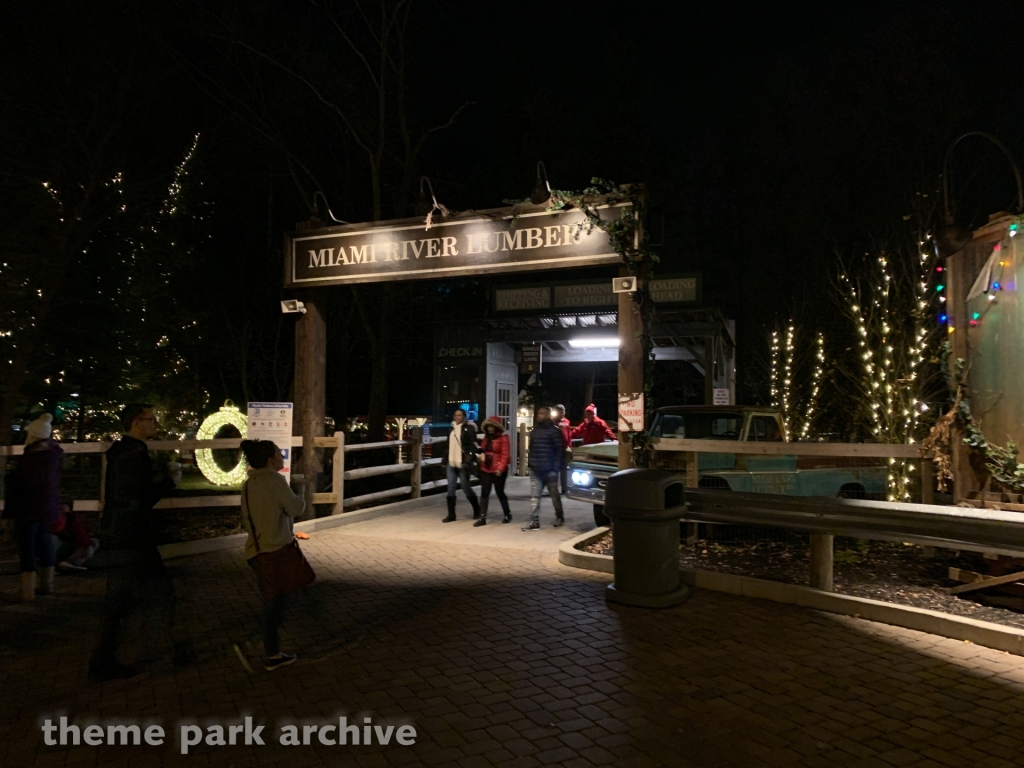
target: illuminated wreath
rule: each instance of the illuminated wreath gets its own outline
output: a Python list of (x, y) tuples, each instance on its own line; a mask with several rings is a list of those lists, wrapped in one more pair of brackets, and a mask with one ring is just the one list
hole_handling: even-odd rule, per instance
[[(212, 484), (222, 486), (240, 485), (246, 478), (246, 459), (241, 455), (235, 467), (229, 471), (222, 470), (213, 457), (213, 449), (204, 448), (195, 450), (197, 463), (202, 473)], [(226, 426), (234, 426), (244, 440), (247, 434), (247, 420), (228, 399), (224, 406), (203, 421), (197, 433), (197, 440), (214, 440), (219, 430)]]

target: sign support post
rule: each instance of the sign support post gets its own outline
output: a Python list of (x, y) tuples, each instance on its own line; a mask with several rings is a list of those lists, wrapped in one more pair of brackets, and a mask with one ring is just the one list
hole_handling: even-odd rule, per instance
[[(633, 295), (629, 293), (618, 293), (618, 334), (619, 340), (618, 363), (618, 400), (633, 398), (635, 394), (644, 392), (644, 364), (643, 347), (641, 338), (643, 327), (639, 306), (633, 299)], [(619, 418), (618, 470), (633, 467), (630, 432), (622, 430), (626, 425)], [(620, 268), (620, 277), (629, 277), (629, 270), (624, 263)]]
[(714, 403), (716, 347), (716, 338), (713, 336), (705, 336), (705, 404), (709, 405)]
[(319, 491), (321, 477), (323, 470), (322, 450), (315, 447), (315, 438), (324, 436), (325, 430), (326, 396), (325, 382), (326, 374), (326, 327), (322, 309), (323, 302), (320, 291), (311, 291), (303, 299), (306, 310), (300, 317), (296, 325), (295, 356), (295, 414), (294, 431), (303, 438), (301, 469), (304, 479), (304, 495), (306, 503), (306, 515), (314, 517), (313, 495)]

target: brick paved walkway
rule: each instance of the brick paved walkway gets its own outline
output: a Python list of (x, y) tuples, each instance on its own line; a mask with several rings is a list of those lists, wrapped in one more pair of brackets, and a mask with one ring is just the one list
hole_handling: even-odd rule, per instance
[[(395, 525), (395, 518), (321, 532), (304, 546), (321, 578), (293, 607), (283, 637), (285, 647), (301, 654), (300, 662), (280, 672), (247, 674), (229, 650), (229, 642), (252, 633), (259, 602), (251, 573), (233, 552), (174, 560), (183, 594), (183, 613), (194, 617), (199, 662), (175, 671), (164, 661), (134, 680), (93, 686), (83, 682), (103, 579), (101, 572), (60, 580), (63, 594), (26, 605), (0, 604), (0, 765), (7, 766), (316, 766), (618, 766), (1011, 766), (1024, 764), (1024, 665), (1019, 657), (905, 630), (707, 591), (674, 609), (658, 612), (605, 605), (605, 577), (559, 566), (552, 551), (476, 545), (462, 532), (459, 541), (399, 540), (373, 535)], [(163, 747), (44, 747), (38, 726), (42, 716), (63, 714), (81, 722), (96, 718), (161, 722), (170, 737)], [(394, 724), (412, 723), (419, 733), (415, 746), (292, 746), (276, 744), (276, 727), (286, 721), (326, 723), (342, 714)], [(228, 722), (247, 713), (266, 725), (267, 746), (195, 746), (186, 758), (178, 753), (176, 722), (182, 718)]]

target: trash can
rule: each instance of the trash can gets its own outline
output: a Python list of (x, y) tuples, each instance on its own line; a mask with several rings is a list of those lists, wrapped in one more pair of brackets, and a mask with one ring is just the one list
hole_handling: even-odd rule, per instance
[(684, 485), (678, 474), (662, 470), (637, 468), (619, 471), (608, 479), (605, 496), (605, 512), (611, 520), (614, 540), (614, 583), (608, 586), (605, 597), (608, 601), (637, 606), (656, 608), (670, 607), (686, 600), (690, 595), (690, 589), (680, 582), (679, 549), (679, 521), (685, 510), (683, 491)]

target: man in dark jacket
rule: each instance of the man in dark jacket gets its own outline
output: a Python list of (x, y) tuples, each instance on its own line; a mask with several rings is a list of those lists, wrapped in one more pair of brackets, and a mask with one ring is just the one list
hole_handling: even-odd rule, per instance
[(443, 524), (456, 520), (455, 510), (457, 485), (461, 484), (464, 493), (472, 508), (474, 519), (479, 519), (481, 515), (479, 501), (470, 484), (471, 480), (470, 473), (476, 462), (476, 456), (479, 449), (477, 441), (477, 429), (475, 423), (467, 420), (466, 413), (462, 408), (455, 409), (452, 429), (447, 438), (448, 445), (442, 462), (446, 467), (448, 515), (442, 520)]
[(523, 531), (531, 531), (540, 529), (539, 516), (542, 490), (546, 487), (553, 501), (556, 517), (554, 527), (559, 527), (564, 524), (564, 514), (558, 487), (559, 474), (563, 462), (566, 445), (561, 431), (551, 420), (549, 407), (540, 407), (537, 411), (537, 420), (529, 441), (529, 466), (531, 473), (531, 518), (529, 523), (523, 527)]
[(123, 621), (141, 606), (169, 609), (173, 591), (157, 548), (152, 510), (156, 502), (174, 487), (173, 479), (156, 476), (146, 442), (155, 435), (157, 424), (152, 405), (128, 405), (120, 415), (125, 434), (107, 452), (106, 496), (103, 519), (105, 542), (111, 565), (97, 643), (89, 667), (89, 678), (95, 682), (134, 676), (138, 671), (117, 661), (118, 630)]

